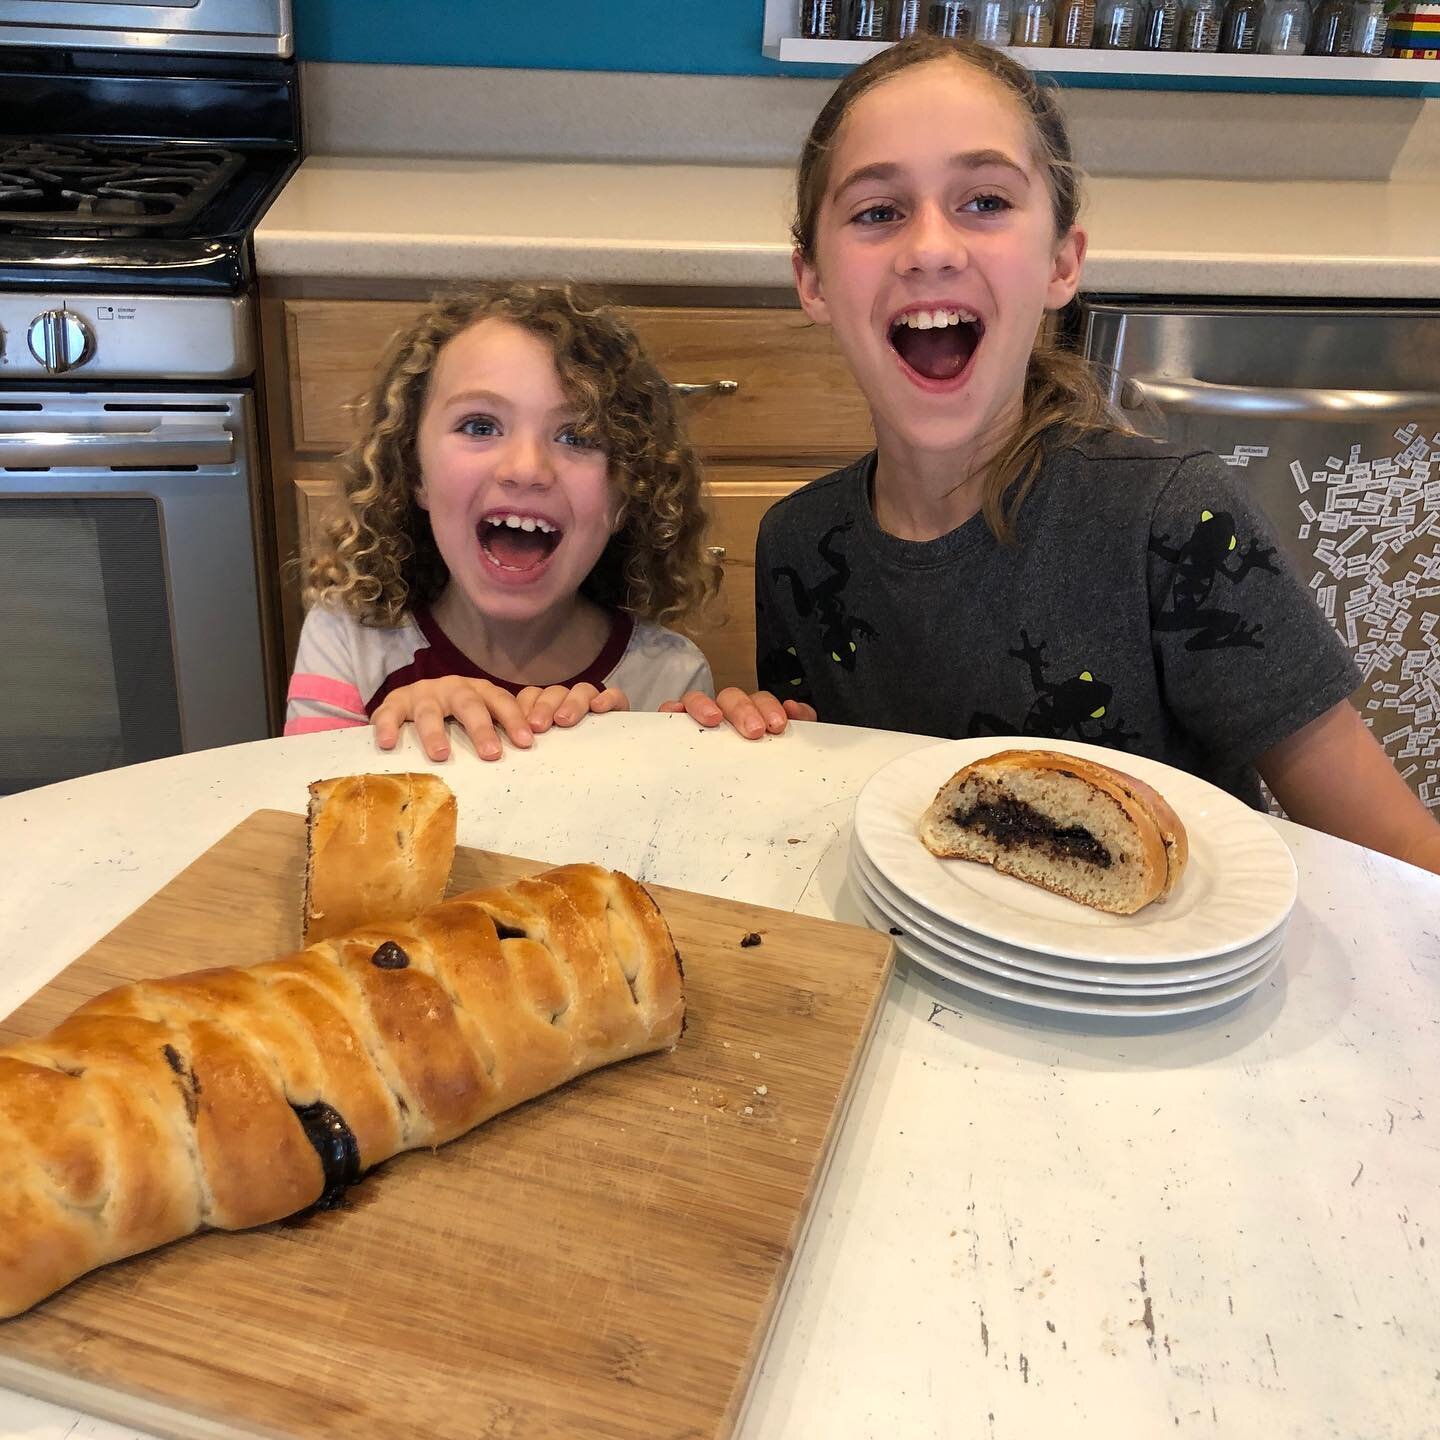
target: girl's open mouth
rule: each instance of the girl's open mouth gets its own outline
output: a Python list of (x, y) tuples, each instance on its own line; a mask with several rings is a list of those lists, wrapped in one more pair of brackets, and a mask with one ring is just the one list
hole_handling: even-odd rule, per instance
[(903, 312), (891, 322), (889, 343), (906, 368), (921, 380), (932, 385), (947, 385), (958, 380), (968, 369), (983, 337), (984, 325), (978, 318), (964, 309), (940, 307)]
[(501, 570), (512, 572), (517, 576), (540, 569), (553, 554), (562, 537), (562, 531), (550, 521), (531, 515), (497, 513), (483, 517), (477, 527), (478, 540), (484, 556)]

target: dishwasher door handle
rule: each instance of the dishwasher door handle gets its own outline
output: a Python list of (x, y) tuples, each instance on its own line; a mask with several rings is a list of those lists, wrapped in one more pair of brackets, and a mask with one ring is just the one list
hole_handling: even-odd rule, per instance
[(1265, 417), (1324, 421), (1350, 417), (1363, 418), (1396, 417), (1440, 413), (1440, 392), (1303, 388), (1255, 388), (1214, 384), (1192, 380), (1171, 380), (1154, 377), (1137, 377), (1122, 381), (1120, 405), (1129, 411), (1151, 406), (1166, 413), (1241, 418)]
[(58, 432), (54, 431), (0, 432), (0, 469), (75, 468), (145, 468), (231, 464), (235, 458), (234, 434), (223, 428), (170, 425), (139, 431)]

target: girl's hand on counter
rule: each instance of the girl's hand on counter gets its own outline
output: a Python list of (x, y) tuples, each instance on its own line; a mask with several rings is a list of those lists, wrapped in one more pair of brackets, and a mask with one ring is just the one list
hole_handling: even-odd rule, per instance
[(517, 748), (530, 748), (535, 735), (554, 727), (572, 728), (588, 714), (629, 710), (628, 698), (616, 688), (598, 689), (594, 685), (527, 687), (516, 695), (488, 681), (459, 676), (451, 676), (421, 681), (393, 690), (375, 711), (371, 721), (379, 748), (392, 750), (406, 721), (413, 722), (426, 756), (435, 761), (449, 759), (451, 748), (446, 728), (447, 717), (460, 721), (481, 759), (498, 761), (503, 753), (500, 737), (502, 731)]
[(456, 675), (421, 681), (393, 690), (373, 713), (371, 721), (379, 748), (392, 750), (406, 721), (413, 722), (424, 753), (433, 761), (449, 759), (451, 748), (446, 726), (447, 717), (460, 721), (481, 759), (498, 760), (503, 754), (498, 731), (502, 730), (518, 748), (529, 748), (534, 734), (516, 697), (502, 688), (486, 681)]
[(686, 713), (704, 727), (713, 728), (726, 721), (743, 738), (757, 739), (766, 735), (782, 733), (790, 720), (814, 721), (818, 718), (813, 706), (792, 700), (780, 701), (768, 691), (747, 693), (736, 687), (726, 687), (713, 699), (701, 691), (690, 691), (682, 699), (661, 704), (660, 711), (667, 713)]
[(566, 728), (576, 725), (587, 715), (630, 710), (628, 698), (619, 688), (611, 687), (602, 690), (590, 683), (583, 683), (572, 688), (556, 685), (546, 687), (532, 686), (522, 689), (516, 698), (523, 715), (534, 733), (539, 734), (554, 726)]

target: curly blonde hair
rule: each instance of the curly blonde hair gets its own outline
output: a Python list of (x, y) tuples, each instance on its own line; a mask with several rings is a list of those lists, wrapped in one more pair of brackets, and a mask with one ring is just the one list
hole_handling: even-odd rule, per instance
[(547, 343), (554, 356), (561, 387), (578, 412), (577, 433), (603, 450), (620, 497), (618, 527), (581, 590), (598, 603), (653, 622), (675, 622), (697, 612), (719, 588), (719, 566), (702, 547), (707, 519), (699, 463), (684, 433), (671, 388), (618, 312), (569, 286), (497, 284), (444, 293), (392, 340), (378, 368), (371, 392), (360, 402), (361, 436), (342, 457), (347, 512), (330, 526), (326, 543), (311, 558), (303, 594), (306, 605), (335, 604), (369, 626), (394, 627), (415, 604), (433, 604), (450, 578), (423, 508), (416, 503), (419, 429), (438, 355), (450, 340), (486, 318), (504, 319)]
[[(948, 60), (995, 79), (1014, 96), (1029, 122), (1033, 155), (1047, 182), (1056, 237), (1066, 236), (1079, 219), (1082, 174), (1074, 159), (1066, 122), (1053, 86), (1039, 82), (1034, 73), (999, 50), (972, 41), (917, 35), (883, 50), (845, 76), (820, 111), (802, 148), (796, 180), (796, 214), (791, 233), (796, 249), (808, 264), (815, 265), (817, 226), (829, 179), (831, 159), (841, 124), (862, 95), (886, 79), (916, 66)], [(1013, 542), (1015, 516), (1042, 469), (1047, 441), (1057, 427), (1072, 434), (1102, 432), (1135, 433), (1113, 410), (1096, 369), (1075, 351), (1041, 340), (1032, 351), (1025, 376), (1021, 414), (1012, 432), (1004, 438), (987, 470), (982, 495), (982, 509), (991, 530), (1001, 542)]]

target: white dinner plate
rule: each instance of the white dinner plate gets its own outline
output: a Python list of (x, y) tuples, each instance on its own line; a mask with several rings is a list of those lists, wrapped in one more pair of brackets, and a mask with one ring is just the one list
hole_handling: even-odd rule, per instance
[(1196, 978), (1149, 980), (1149, 970), (1095, 967), (1119, 979), (1099, 980), (1084, 976), (1078, 978), (1005, 962), (938, 935), (899, 911), (887, 898), (881, 895), (863, 873), (853, 867), (848, 878), (858, 897), (871, 905), (877, 918), (888, 920), (887, 931), (899, 930), (901, 934), (967, 965), (1025, 983), (1071, 993), (1106, 995), (1177, 995), (1208, 990), (1239, 979), (1269, 962), (1275, 946), (1283, 942), (1283, 931), (1238, 967)]
[[(948, 742), (902, 755), (871, 777), (857, 800), (853, 832), (863, 852), (890, 885), (939, 918), (1024, 949), (1065, 958), (1150, 965), (1202, 959), (1260, 941), (1286, 921), (1297, 895), (1296, 867), (1284, 842), (1262, 815), (1208, 782), (1150, 759), (1075, 742), (1024, 737), (989, 737)], [(1045, 748), (1114, 765), (1159, 790), (1186, 826), (1191, 858), (1178, 886), (1163, 904), (1151, 904), (1133, 916), (1108, 915), (971, 861), (938, 859), (918, 839), (918, 821), (943, 783), (965, 764), (1011, 748)]]
[(1253, 991), (1273, 974), (1281, 959), (1284, 943), (1279, 941), (1261, 966), (1237, 980), (1201, 991), (1171, 996), (1111, 996), (1054, 990), (997, 975), (931, 949), (906, 933), (897, 934), (867, 896), (857, 892), (855, 899), (874, 929), (890, 932), (897, 951), (919, 966), (956, 985), (1013, 1002), (1051, 1011), (1102, 1016), (1155, 1017), (1192, 1013), (1225, 1005)]
[(1285, 936), (1288, 920), (1257, 942), (1210, 958), (1149, 966), (1069, 959), (1036, 952), (986, 937), (935, 916), (888, 884), (856, 845), (850, 847), (851, 870), (886, 914), (892, 916), (903, 929), (919, 928), (920, 937), (944, 952), (955, 949), (991, 969), (990, 960), (1003, 973), (1018, 971), (1076, 981), (1129, 985), (1177, 985), (1194, 980), (1204, 985), (1251, 966)]

